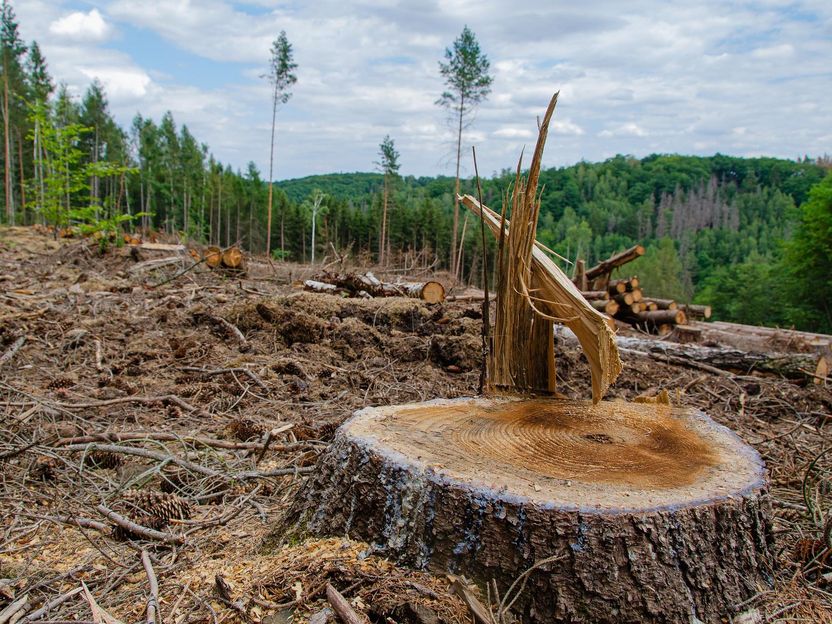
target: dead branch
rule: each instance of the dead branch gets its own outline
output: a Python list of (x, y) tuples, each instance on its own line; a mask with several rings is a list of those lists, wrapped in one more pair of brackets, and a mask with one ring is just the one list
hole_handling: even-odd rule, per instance
[(217, 471), (176, 456), (164, 453), (136, 447), (129, 447), (92, 442), (88, 444), (75, 444), (62, 447), (63, 450), (72, 451), (84, 451), (84, 452), (96, 450), (113, 453), (119, 453), (157, 460), (157, 461), (175, 464), (190, 471), (210, 477), (225, 477), (226, 475)]
[(110, 527), (105, 524), (88, 518), (69, 516), (36, 516), (52, 521), (79, 527), (91, 529), (104, 533), (110, 533)]
[(224, 319), (220, 317), (209, 314), (205, 312), (196, 312), (192, 314), (193, 321), (198, 323), (202, 322), (206, 322), (213, 325), (227, 335), (232, 337), (238, 342), (240, 351), (243, 352), (250, 350), (250, 346), (239, 328)]
[(367, 620), (358, 615), (349, 604), (342, 594), (335, 589), (329, 582), (326, 587), (326, 593), (327, 599), (333, 609), (344, 624), (366, 624)]
[(148, 554), (146, 550), (142, 548), (141, 555), (141, 561), (149, 582), (150, 590), (147, 599), (147, 624), (156, 624), (158, 620), (162, 620), (159, 607), (159, 591), (158, 582)]
[(140, 525), (124, 517), (102, 504), (98, 504), (95, 509), (100, 513), (122, 528), (129, 532), (146, 538), (152, 540), (175, 544), (184, 544), (185, 540), (183, 536), (163, 532)]
[(161, 395), (159, 396), (129, 396), (103, 400), (91, 401), (79, 403), (72, 403), (58, 402), (54, 404), (59, 407), (67, 409), (82, 409), (107, 406), (126, 403), (137, 403), (146, 404), (159, 402), (163, 403), (165, 402), (172, 403), (189, 412), (195, 412), (204, 416), (210, 417), (210, 414), (196, 407), (191, 405), (176, 395)]
[(0, 624), (5, 624), (13, 620), (20, 611), (25, 611), (28, 607), (29, 599), (28, 595), (24, 595), (23, 597), (13, 602), (0, 612)]
[(468, 607), (470, 612), (477, 624), (494, 624), (492, 616), (486, 608), (460, 578), (449, 574), (449, 578), (452, 580), (451, 591), (460, 597)]
[[(138, 431), (134, 432), (104, 432), (91, 435), (68, 438), (60, 438), (54, 443), (55, 447), (102, 442), (120, 442), (150, 440), (157, 441), (176, 441), (188, 444), (192, 444), (215, 448), (234, 450), (258, 450), (266, 446), (265, 442), (239, 442), (201, 437), (185, 436), (170, 433), (147, 431)], [(306, 448), (315, 445), (308, 441), (303, 441), (285, 444), (269, 444), (269, 448), (278, 451), (288, 451)], [(273, 429), (270, 433), (274, 435), (280, 431)]]
[(185, 372), (195, 372), (210, 377), (226, 374), (241, 374), (246, 376), (266, 393), (270, 390), (261, 379), (252, 371), (246, 368), (239, 367), (233, 368), (209, 369), (205, 369), (187, 366), (178, 368)]
[(217, 574), (215, 577), (215, 586), (216, 592), (221, 602), (238, 613), (244, 622), (250, 622), (251, 618), (246, 611), (241, 598), (236, 601), (232, 600), (231, 592), (231, 588), (221, 575)]
[(25, 624), (29, 622), (33, 622), (38, 620), (48, 613), (52, 609), (61, 605), (69, 599), (83, 591), (83, 587), (80, 586), (62, 594), (46, 603), (41, 607), (22, 619), (20, 624)]
[(11, 361), (17, 353), (22, 347), (25, 343), (27, 339), (25, 335), (23, 335), (16, 339), (12, 344), (0, 358), (0, 367)]

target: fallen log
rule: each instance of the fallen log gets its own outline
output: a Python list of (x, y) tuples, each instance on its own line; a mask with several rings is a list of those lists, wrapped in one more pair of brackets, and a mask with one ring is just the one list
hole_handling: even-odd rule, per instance
[(619, 308), (619, 304), (614, 300), (605, 300), (597, 299), (590, 301), (590, 305), (597, 310), (606, 314), (610, 316), (614, 316), (618, 312)]
[(205, 250), (204, 257), (205, 263), (209, 268), (214, 269), (218, 268), (222, 262), (222, 250), (218, 247), (214, 246), (210, 246)]
[(686, 314), (681, 310), (656, 310), (654, 311), (647, 311), (639, 312), (637, 316), (640, 321), (649, 323), (653, 323), (657, 325), (661, 324), (682, 325), (686, 323)]
[(613, 296), (617, 294), (624, 293), (628, 291), (626, 280), (614, 280), (609, 283), (607, 287), (607, 291), (609, 295)]
[[(618, 335), (615, 340), (619, 348), (654, 355), (659, 359), (668, 356), (672, 358), (671, 363), (680, 364), (685, 361), (698, 363), (728, 373), (747, 375), (753, 372), (779, 376), (792, 380), (807, 381), (812, 380), (823, 356), (809, 353), (772, 353), (753, 351), (746, 351), (729, 347), (709, 347), (692, 344), (684, 344)], [(559, 327), (556, 331), (556, 336), (567, 343), (577, 346), (576, 337), (568, 329)], [(825, 358), (821, 366), (828, 365)]]
[(414, 282), (399, 282), (393, 283), (383, 282), (370, 272), (363, 274), (346, 273), (342, 274), (323, 273), (318, 280), (307, 280), (304, 284), (304, 289), (319, 292), (327, 292), (331, 294), (347, 294), (351, 296), (388, 297), (400, 296), (421, 299), (428, 303), (442, 303), (445, 299), (445, 290), (443, 285), (436, 281)]
[(244, 256), (241, 250), (237, 246), (232, 246), (222, 252), (221, 257), (221, 263), (225, 268), (241, 270), (244, 266)]
[(596, 291), (581, 291), (584, 298), (590, 301), (595, 300), (604, 300), (609, 298), (609, 295), (606, 291), (600, 290)]
[(305, 291), (345, 296), (350, 296), (352, 292), (347, 289), (339, 287), (334, 284), (309, 279), (303, 282), (303, 287)]
[(683, 304), (678, 304), (678, 308), (686, 313), (690, 318), (697, 319), (709, 319), (712, 314), (712, 310), (711, 306), (707, 305)]
[(657, 305), (658, 309), (667, 310), (674, 310), (678, 308), (676, 301), (671, 299), (659, 299), (651, 297), (649, 300)]
[(609, 273), (614, 269), (634, 260), (645, 254), (645, 248), (640, 245), (636, 245), (628, 249), (612, 256), (586, 271), (586, 276), (589, 281)]

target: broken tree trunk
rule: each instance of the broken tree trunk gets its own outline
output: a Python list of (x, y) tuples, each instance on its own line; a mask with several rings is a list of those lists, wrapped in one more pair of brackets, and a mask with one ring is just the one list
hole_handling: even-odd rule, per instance
[(306, 535), (346, 535), (372, 543), (380, 554), (417, 568), (465, 575), (484, 586), (494, 580), (501, 594), (521, 574), (542, 558), (555, 557), (557, 562), (532, 572), (514, 610), (523, 622), (691, 622), (716, 622), (767, 584), (773, 558), (765, 498), (764, 466), (758, 454), (732, 433), (695, 410), (656, 405), (545, 400), (461, 399), (362, 410), (338, 430), (334, 442), (286, 517)]
[[(765, 470), (759, 455), (736, 436), (696, 410), (661, 405), (598, 401), (622, 368), (608, 317), (594, 309), (570, 280), (539, 247), (534, 238), (540, 205), (537, 184), (543, 145), (557, 96), (553, 97), (543, 121), (527, 181), (518, 173), (500, 216), (468, 195), (459, 199), (490, 228), (498, 239), (496, 320), (484, 387), (492, 392), (514, 394), (514, 398), (479, 398), (364, 409), (341, 427), (284, 519), (302, 534), (347, 535), (370, 542), (377, 551), (404, 564), (466, 576), (510, 599), (513, 615), (525, 624), (557, 622), (717, 622), (768, 584), (773, 558), (765, 492)], [(590, 363), (594, 403), (535, 397), (552, 388), (554, 370), (553, 323), (563, 323), (575, 333)], [(521, 576), (517, 596), (507, 589)], [(510, 204), (512, 224), (505, 218)]]
[[(551, 318), (556, 318), (576, 334), (590, 365), (593, 401), (600, 401), (609, 386), (617, 377), (621, 370), (621, 364), (617, 352), (614, 335), (608, 324), (605, 316), (590, 306), (586, 300), (569, 279), (536, 244), (532, 250), (531, 265), (543, 284), (538, 283), (534, 292), (534, 302), (538, 309), (544, 308)], [(471, 196), (466, 195), (461, 198), (463, 205), (482, 218), (499, 240), (501, 232), (510, 233), (510, 222)]]
[(609, 273), (614, 269), (634, 260), (645, 254), (645, 248), (640, 245), (636, 245), (603, 261), (586, 271), (586, 276), (588, 280), (592, 280)]

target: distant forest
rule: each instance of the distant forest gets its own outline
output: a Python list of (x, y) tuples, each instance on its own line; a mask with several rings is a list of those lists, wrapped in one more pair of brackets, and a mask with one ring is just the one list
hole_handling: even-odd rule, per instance
[[(832, 180), (829, 160), (652, 155), (641, 159), (626, 156), (543, 171), (539, 240), (569, 259), (583, 258), (591, 264), (639, 241), (648, 253), (625, 270), (639, 275), (647, 294), (713, 304), (716, 318), (756, 324), (789, 326), (832, 333)], [(89, 232), (152, 229), (226, 247), (236, 243), (253, 252), (265, 253), (267, 184), (253, 161), (241, 172), (222, 162), (169, 112), (157, 121), (137, 114), (128, 128), (120, 128), (111, 115), (104, 87), (95, 80), (78, 102), (64, 85), (56, 86), (37, 43), (23, 44), (11, 6), (4, 1), (2, 15), (2, 103), (2, 221), (8, 224), (42, 223)], [(304, 262), (311, 257), (311, 218), (315, 206), (318, 259), (334, 250), (373, 262), (378, 256), (385, 177), (380, 172), (321, 175), (277, 182), (270, 254), (276, 258)], [(429, 266), (440, 269), (450, 266), (454, 177), (393, 177), (388, 179), (387, 264), (395, 268)], [(468, 283), (480, 283), (482, 252), (478, 225), (469, 217), (461, 227), (461, 278)], [(482, 180), (485, 203), (498, 210), (513, 180), (512, 170)], [(474, 180), (462, 180), (462, 192), (475, 194)]]

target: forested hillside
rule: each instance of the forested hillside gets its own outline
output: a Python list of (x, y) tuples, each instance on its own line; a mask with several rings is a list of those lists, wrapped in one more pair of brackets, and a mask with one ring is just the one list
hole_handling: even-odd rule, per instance
[[(632, 267), (650, 294), (715, 304), (715, 317), (752, 323), (796, 325), (801, 328), (832, 331), (829, 306), (830, 204), (829, 160), (653, 155), (640, 159), (625, 156), (544, 171), (539, 239), (569, 259), (584, 258), (590, 264), (638, 241), (647, 247), (648, 253)], [(267, 183), (252, 161), (243, 172), (218, 161), (206, 146), (168, 112), (159, 121), (137, 114), (128, 128), (120, 127), (110, 112), (104, 87), (94, 80), (79, 101), (53, 79), (36, 42), (22, 43), (12, 8), (4, 2), (2, 18), (3, 84), (10, 96), (3, 99), (3, 222), (10, 224), (42, 223), (86, 232), (141, 228), (176, 233), (204, 242), (228, 246), (236, 242), (252, 252), (266, 253)], [(301, 261), (310, 259), (312, 198), (321, 193), (315, 245), (320, 259), (331, 247), (376, 260), (380, 245), (384, 176), (380, 173), (343, 173), (278, 182), (269, 253), (275, 257)], [(446, 267), (450, 265), (454, 179), (450, 177), (403, 177), (389, 176), (388, 221), (385, 240), (390, 252), (385, 263)], [(474, 220), (465, 218), (461, 226), (461, 278), (477, 283), (482, 253)], [(514, 176), (511, 169), (482, 182), (486, 202), (497, 209)], [(462, 180), (463, 192), (474, 193), (474, 181)], [(357, 168), (372, 169), (372, 163), (356, 163)], [(481, 163), (489, 168), (513, 163)]]
[[(830, 262), (829, 214), (832, 204), (824, 193), (831, 181), (821, 182), (829, 169), (828, 160), (792, 161), (772, 158), (700, 157), (669, 155), (652, 155), (641, 160), (621, 155), (601, 163), (584, 163), (544, 171), (541, 216), (538, 236), (544, 243), (570, 259), (583, 258), (591, 264), (637, 242), (647, 246), (647, 254), (627, 269), (638, 273), (650, 294), (714, 304), (718, 318), (754, 323), (830, 330), (829, 310), (820, 293), (829, 281), (823, 258)], [(365, 250), (375, 250), (375, 232), (382, 175), (357, 173), (316, 176), (279, 183), (291, 200), (299, 200), (317, 189), (330, 195), (329, 234), (341, 245), (348, 241)], [(401, 178), (390, 217), (393, 248), (438, 251), (445, 262), (450, 243), (452, 178)], [(476, 282), (480, 236), (469, 221), (463, 253), (463, 274)], [(513, 173), (506, 171), (482, 182), (486, 203), (499, 207), (502, 195), (513, 181)], [(463, 182), (463, 192), (475, 193), (473, 179)], [(807, 247), (797, 247), (795, 232)], [(808, 198), (816, 186), (814, 205)], [(804, 265), (815, 261), (816, 270)]]

